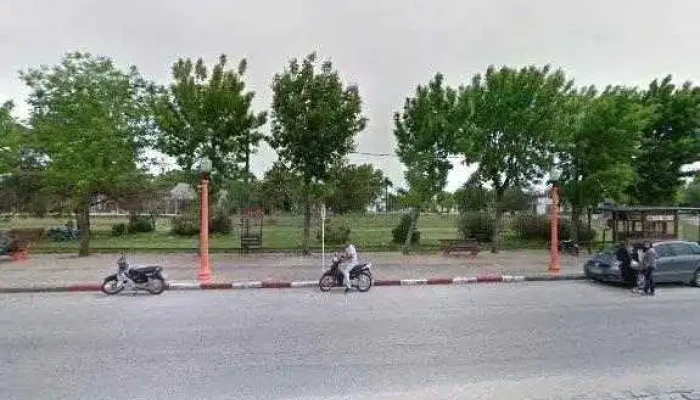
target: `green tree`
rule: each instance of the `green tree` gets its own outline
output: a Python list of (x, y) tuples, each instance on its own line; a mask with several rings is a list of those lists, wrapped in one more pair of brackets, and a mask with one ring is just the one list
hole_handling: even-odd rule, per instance
[(463, 213), (465, 212), (480, 211), (486, 210), (492, 202), (492, 193), (487, 189), (479, 185), (467, 183), (455, 191), (454, 195), (458, 210)]
[(338, 213), (357, 212), (364, 212), (373, 200), (377, 199), (381, 195), (384, 182), (384, 177), (382, 171), (369, 164), (361, 165), (344, 165), (333, 171), (329, 180), (329, 195), (326, 200), (326, 205), (332, 210)]
[(682, 197), (682, 205), (690, 207), (700, 207), (700, 176), (696, 176), (696, 178), (683, 189), (681, 197)]
[(249, 171), (249, 159), (251, 151), (257, 146), (263, 135), (257, 130), (266, 123), (266, 112), (256, 113), (251, 110), (254, 92), (246, 90), (244, 76), (247, 66), (246, 59), (240, 61), (236, 70), (227, 68), (227, 59), (225, 55), (221, 55), (217, 64), (209, 72), (201, 58), (194, 62), (189, 59), (179, 59), (172, 67), (173, 83), (167, 88), (158, 88), (154, 103), (154, 113), (159, 132), (157, 144), (159, 149), (164, 153), (175, 158), (179, 166), (187, 172), (197, 168), (198, 160), (207, 157), (212, 161), (212, 177), (216, 182), (237, 176), (242, 170)]
[(304, 199), (303, 252), (308, 253), (309, 249), (311, 210), (314, 195), (312, 191), (327, 180), (333, 167), (341, 163), (346, 155), (355, 148), (354, 136), (365, 128), (366, 120), (362, 115), (362, 105), (358, 89), (355, 85), (344, 86), (338, 72), (334, 70), (330, 61), (323, 62), (318, 70), (316, 66), (316, 54), (310, 54), (301, 63), (293, 58), (283, 72), (275, 75), (272, 86), (273, 92), (271, 133), (268, 139), (271, 146), (277, 151), (280, 161), (302, 177)]
[(382, 186), (384, 190), (384, 212), (386, 213), (390, 211), (391, 207), (389, 193), (389, 188), (391, 188), (394, 186), (392, 181), (387, 177), (384, 177), (382, 181)]
[(562, 123), (562, 115), (567, 97), (573, 84), (560, 70), (551, 71), (549, 65), (542, 68), (531, 66), (517, 70), (509, 67), (495, 68), (490, 66), (484, 75), (476, 74), (470, 84), (460, 89), (459, 113), (464, 123), (454, 148), (455, 153), (463, 155), (466, 163), (478, 163), (478, 169), (474, 175), (474, 182), (488, 182), (494, 191), (494, 218), (496, 225), (493, 230), (492, 252), (498, 251), (503, 200), (506, 191), (513, 187), (524, 187), (544, 177), (544, 171), (552, 164), (552, 155)]
[(117, 194), (137, 183), (141, 177), (137, 164), (148, 141), (148, 85), (133, 66), (126, 72), (119, 70), (109, 58), (96, 57), (86, 53), (69, 53), (58, 66), (44, 66), (21, 73), (21, 77), (30, 88), (30, 124), (36, 138), (36, 149), (48, 160), (44, 182), (47, 191), (57, 196), (65, 196), (76, 216), (81, 235), (79, 255), (89, 254), (90, 228), (89, 208), (102, 193)]
[(457, 100), (457, 92), (444, 84), (444, 76), (438, 73), (426, 86), (419, 85), (416, 89), (415, 95), (406, 99), (402, 111), (394, 113), (394, 133), (398, 142), (397, 153), (401, 161), (406, 167), (405, 178), (410, 188), (406, 197), (407, 203), (412, 209), (412, 218), (403, 248), (404, 253), (408, 253), (411, 248), (413, 233), (416, 229), (421, 210), (427, 206), (444, 189), (448, 173), (452, 167), (447, 157), (458, 125), (458, 116), (456, 112)]
[(562, 135), (560, 161), (562, 192), (563, 198), (572, 205), (572, 218), (575, 229), (571, 229), (573, 241), (578, 241), (577, 233), (581, 231), (581, 216), (584, 209), (590, 209), (606, 199), (622, 202), (627, 188), (633, 181), (634, 173), (631, 164), (636, 156), (642, 128), (648, 123), (652, 111), (640, 102), (639, 95), (635, 90), (618, 87), (608, 87), (599, 95), (593, 87), (589, 87), (572, 97), (569, 129)]
[(436, 197), (436, 205), (439, 212), (450, 212), (454, 207), (456, 203), (454, 193), (447, 191), (441, 191)]
[(653, 108), (654, 112), (649, 122), (643, 129), (639, 155), (635, 158), (633, 163), (636, 179), (628, 192), (637, 203), (647, 205), (665, 205), (674, 203), (678, 190), (683, 187), (683, 178), (685, 174), (682, 170), (683, 166), (700, 160), (700, 89), (687, 83), (679, 87), (672, 83), (671, 75), (660, 81), (654, 80), (646, 91), (642, 92), (642, 100), (645, 105)]
[(302, 198), (302, 193), (301, 189), (302, 184), (302, 180), (299, 175), (280, 163), (275, 163), (272, 167), (265, 172), (260, 188), (261, 194), (261, 201), (263, 206), (267, 212), (281, 211), (286, 212), (291, 212), (297, 210), (301, 204)]

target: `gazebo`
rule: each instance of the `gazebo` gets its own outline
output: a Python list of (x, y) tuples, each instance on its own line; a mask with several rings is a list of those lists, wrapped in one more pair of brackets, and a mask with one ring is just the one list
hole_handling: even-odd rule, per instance
[[(679, 224), (681, 216), (692, 215), (700, 220), (700, 208), (692, 207), (627, 207), (606, 206), (598, 208), (598, 212), (604, 214), (607, 220), (607, 225), (612, 231), (612, 241), (619, 241), (627, 239), (632, 241), (655, 240), (673, 240), (679, 238)], [(698, 233), (700, 238), (700, 224), (697, 225)]]

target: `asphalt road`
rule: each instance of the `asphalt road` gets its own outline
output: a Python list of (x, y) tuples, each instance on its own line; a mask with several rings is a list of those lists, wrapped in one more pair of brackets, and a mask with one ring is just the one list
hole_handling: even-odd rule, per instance
[(106, 297), (100, 294), (17, 294), (0, 296), (0, 399), (517, 399), (592, 399), (633, 398), (644, 393), (659, 393), (659, 399), (683, 399), (679, 390), (700, 389), (700, 288), (662, 287), (655, 298), (638, 297), (621, 289), (584, 282), (555, 282), (535, 284), (376, 288), (365, 294), (322, 293), (307, 289), (192, 292), (167, 292), (158, 298), (146, 295)]

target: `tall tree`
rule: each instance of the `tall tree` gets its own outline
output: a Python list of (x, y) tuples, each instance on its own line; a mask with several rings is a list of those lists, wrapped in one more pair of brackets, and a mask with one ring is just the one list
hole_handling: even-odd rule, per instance
[(648, 205), (674, 204), (676, 194), (683, 185), (683, 166), (700, 160), (700, 88), (687, 83), (679, 87), (672, 83), (671, 75), (660, 81), (654, 80), (642, 96), (643, 103), (655, 110), (643, 132), (640, 154), (636, 157), (633, 164), (637, 179), (630, 187), (630, 193), (637, 203)]
[(0, 105), (0, 175), (7, 174), (18, 165), (18, 161), (21, 142), (18, 125), (11, 113), (13, 109), (14, 105), (10, 100)]
[(580, 228), (580, 217), (584, 209), (593, 207), (607, 199), (622, 201), (627, 187), (633, 182), (634, 174), (631, 164), (636, 156), (642, 129), (648, 122), (651, 115), (651, 109), (643, 105), (636, 90), (617, 87), (608, 87), (599, 95), (594, 88), (589, 87), (572, 97), (569, 129), (565, 130), (561, 139), (560, 168), (562, 172), (562, 196), (572, 207), (572, 218), (575, 229), (572, 229), (572, 240), (577, 241)]
[(456, 110), (458, 97), (456, 91), (445, 84), (443, 75), (438, 73), (426, 86), (419, 85), (416, 89), (414, 96), (406, 99), (402, 111), (394, 113), (394, 133), (398, 142), (397, 153), (401, 161), (406, 167), (405, 177), (409, 187), (407, 201), (412, 210), (412, 219), (403, 249), (405, 254), (411, 250), (411, 239), (416, 228), (420, 212), (445, 188), (448, 172), (453, 168), (447, 157), (459, 124)]
[(504, 193), (511, 187), (525, 187), (543, 177), (544, 171), (552, 164), (552, 154), (562, 120), (561, 116), (568, 93), (573, 85), (560, 70), (552, 71), (548, 65), (542, 68), (532, 66), (519, 69), (489, 67), (484, 75), (476, 74), (469, 85), (460, 89), (460, 114), (465, 122), (455, 146), (455, 152), (464, 156), (465, 162), (479, 164), (474, 176), (475, 181), (488, 182), (494, 191), (494, 226), (491, 252), (498, 252)]
[(158, 148), (164, 153), (175, 158), (178, 164), (183, 170), (190, 171), (197, 168), (198, 160), (207, 157), (212, 161), (212, 177), (218, 181), (239, 176), (242, 170), (249, 171), (249, 162), (250, 154), (256, 147), (263, 135), (257, 130), (266, 122), (266, 112), (255, 113), (252, 109), (252, 102), (255, 94), (251, 91), (247, 91), (244, 80), (247, 64), (245, 59), (241, 60), (236, 70), (228, 68), (226, 55), (221, 55), (216, 65), (209, 71), (201, 58), (194, 62), (189, 59), (179, 59), (172, 67), (173, 83), (167, 88), (159, 88), (154, 105), (156, 121), (159, 129)]
[(389, 192), (389, 188), (393, 187), (393, 183), (388, 177), (384, 177), (382, 183), (382, 185), (384, 189), (384, 211), (385, 213), (389, 212), (390, 208)]
[(365, 128), (366, 120), (362, 115), (362, 106), (358, 88), (353, 85), (344, 85), (337, 71), (333, 69), (330, 60), (322, 63), (317, 70), (316, 54), (312, 53), (300, 62), (293, 58), (283, 72), (275, 75), (272, 86), (273, 92), (271, 133), (268, 139), (271, 146), (277, 151), (280, 161), (301, 176), (303, 184), (304, 205), (303, 252), (309, 253), (311, 210), (313, 199), (312, 189), (327, 180), (333, 166), (338, 165), (355, 146), (354, 136)]
[(44, 66), (21, 73), (21, 77), (30, 88), (30, 124), (36, 136), (37, 151), (44, 155), (48, 162), (44, 184), (52, 193), (66, 196), (76, 217), (81, 234), (79, 255), (89, 254), (90, 228), (90, 207), (100, 194), (115, 194), (137, 183), (141, 177), (137, 164), (148, 141), (148, 85), (133, 66), (126, 72), (117, 68), (109, 58), (92, 56), (86, 53), (69, 53), (58, 66)]
[(355, 165), (343, 165), (333, 171), (329, 180), (329, 195), (326, 200), (326, 205), (334, 211), (338, 213), (357, 212), (364, 212), (370, 204), (380, 196), (383, 188), (384, 178), (382, 171), (374, 168), (371, 164)]

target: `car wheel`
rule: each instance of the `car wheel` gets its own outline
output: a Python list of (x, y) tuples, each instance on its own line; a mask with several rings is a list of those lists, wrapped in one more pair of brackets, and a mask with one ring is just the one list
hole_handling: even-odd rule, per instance
[(691, 285), (696, 287), (700, 287), (700, 268), (698, 268), (695, 272), (693, 276), (693, 278), (691, 282)]

